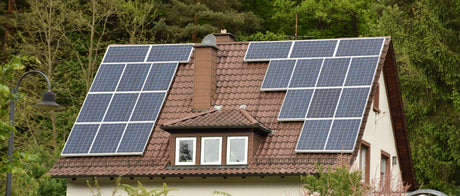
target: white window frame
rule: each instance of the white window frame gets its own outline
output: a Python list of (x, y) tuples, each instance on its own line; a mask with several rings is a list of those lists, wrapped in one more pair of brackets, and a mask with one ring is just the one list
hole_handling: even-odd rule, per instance
[[(226, 163), (229, 165), (238, 165), (247, 164), (248, 154), (248, 136), (228, 136), (227, 139), (227, 144)], [(235, 139), (244, 139), (245, 143), (244, 161), (242, 162), (231, 162), (230, 159), (230, 145), (232, 140), (234, 140)]]
[[(175, 165), (195, 165), (196, 159), (196, 137), (178, 137), (176, 138), (175, 151)], [(193, 148), (192, 157), (192, 161), (190, 162), (179, 162), (179, 158), (180, 142), (182, 141), (186, 141), (188, 140), (192, 140), (193, 145), (192, 150)]]
[[(202, 165), (221, 165), (222, 155), (222, 137), (201, 137), (201, 159), (200, 161)], [(216, 138), (219, 142), (218, 157), (218, 161), (214, 162), (205, 162), (205, 141), (208, 140), (216, 140)]]

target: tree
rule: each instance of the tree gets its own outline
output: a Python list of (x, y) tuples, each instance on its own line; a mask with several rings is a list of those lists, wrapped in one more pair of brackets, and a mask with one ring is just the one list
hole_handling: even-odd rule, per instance
[(354, 37), (367, 35), (369, 20), (375, 18), (370, 10), (371, 6), (373, 2), (364, 0), (334, 0), (326, 1), (308, 0), (304, 1), (288, 0), (275, 0), (273, 5), (277, 11), (273, 15), (272, 19), (277, 21), (276, 25), (272, 27), (275, 33), (284, 33), (290, 35), (294, 35), (295, 29), (295, 19), (297, 13), (299, 22), (298, 29), (298, 36), (320, 38), (343, 37)]
[(241, 5), (238, 0), (226, 1), (220, 0), (216, 1), (194, 0), (179, 1), (177, 0), (172, 0), (170, 1), (165, 1), (158, 13), (158, 20), (155, 24), (156, 36), (160, 39), (169, 43), (191, 41), (198, 41), (197, 38), (203, 38), (206, 34), (219, 32), (220, 29), (226, 29), (230, 32), (240, 34), (249, 33), (253, 33), (260, 29), (261, 19), (256, 16), (251, 12), (241, 11)]
[(412, 2), (397, 3), (389, 1), (376, 7), (379, 18), (373, 26), (373, 34), (383, 36), (391, 35), (394, 43), (397, 61), (405, 110), (405, 115), (409, 132), (409, 136), (417, 181), (425, 187), (439, 190), (456, 195), (460, 193), (459, 183), (460, 169), (460, 95), (459, 91), (460, 81), (460, 70), (458, 66), (460, 62), (460, 2), (449, 0), (438, 1), (430, 0), (417, 0)]

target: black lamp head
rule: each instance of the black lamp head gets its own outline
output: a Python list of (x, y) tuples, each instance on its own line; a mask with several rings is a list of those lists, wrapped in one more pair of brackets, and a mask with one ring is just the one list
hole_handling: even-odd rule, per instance
[(61, 106), (55, 102), (56, 98), (54, 93), (50, 91), (48, 91), (44, 93), (42, 100), (43, 101), (37, 104), (40, 108), (42, 108), (46, 110), (55, 110), (60, 109), (63, 107)]

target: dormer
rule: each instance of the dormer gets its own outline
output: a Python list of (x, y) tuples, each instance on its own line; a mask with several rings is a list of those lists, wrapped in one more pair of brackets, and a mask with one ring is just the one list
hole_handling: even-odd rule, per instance
[(222, 110), (214, 109), (176, 121), (159, 126), (160, 128), (170, 133), (170, 163), (176, 166), (191, 165), (236, 165), (245, 166), (255, 153), (261, 141), (269, 134), (273, 132), (256, 120), (243, 108), (231, 109)]

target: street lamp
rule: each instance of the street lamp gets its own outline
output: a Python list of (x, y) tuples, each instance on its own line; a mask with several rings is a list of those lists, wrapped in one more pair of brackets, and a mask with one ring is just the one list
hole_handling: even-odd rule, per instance
[[(45, 74), (40, 71), (34, 70), (27, 72), (20, 77), (18, 81), (15, 89), (10, 89), (13, 94), (18, 92), (18, 88), (21, 81), (25, 76), (31, 73), (36, 73), (40, 74), (46, 79), (48, 87), (48, 91), (44, 93), (43, 97), (42, 102), (38, 103), (37, 105), (42, 108), (48, 110), (52, 110), (60, 108), (61, 106), (55, 102), (55, 95), (51, 90), (51, 88), (49, 80)], [(9, 161), (12, 162), (14, 132), (10, 130), (10, 136), (8, 144), (8, 151)], [(12, 174), (11, 172), (7, 172), (6, 195), (7, 196), (11, 196), (12, 188)], [(15, 103), (16, 99), (14, 97), (10, 102), (10, 114), (9, 112), (10, 118), (11, 126), (14, 127), (14, 111)]]

